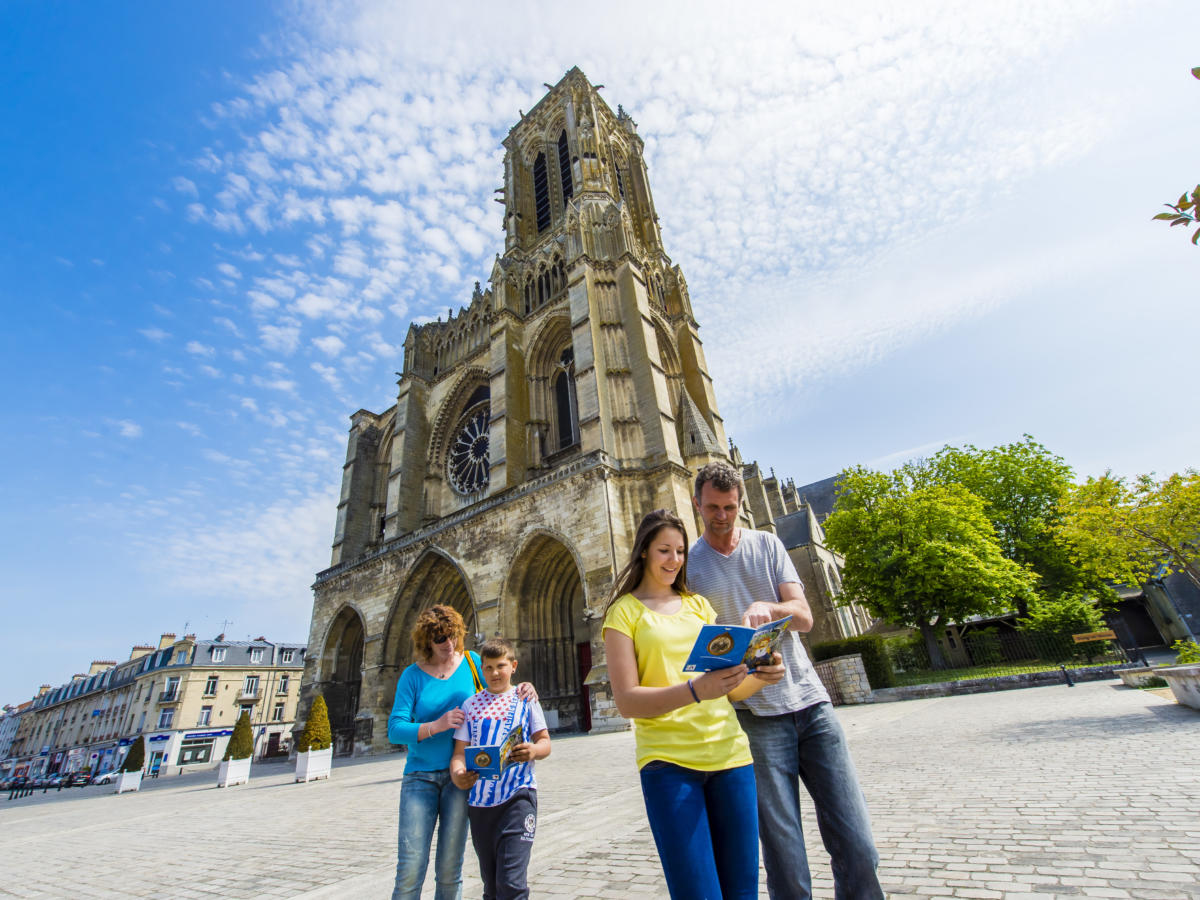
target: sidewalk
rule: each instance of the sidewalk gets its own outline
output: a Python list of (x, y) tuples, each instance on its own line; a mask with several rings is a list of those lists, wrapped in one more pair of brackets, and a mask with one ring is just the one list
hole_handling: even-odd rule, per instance
[[(1074, 897), (1180, 900), (1200, 899), (1200, 714), (1155, 695), (1107, 681), (839, 709), (871, 807), (885, 888), (892, 897), (1028, 900)], [(396, 813), (404, 758), (395, 756), (337, 764), (331, 781), (293, 785), (290, 765), (256, 765), (250, 785), (216, 790), (214, 773), (157, 779), (137, 794), (113, 795), (100, 786), (0, 803), (0, 895), (26, 897), (225, 897), (384, 898), (390, 895), (396, 843)], [(595, 897), (666, 897), (634, 770), (632, 735), (557, 738), (551, 758), (539, 764), (540, 819), (530, 872), (534, 896)], [(811, 815), (806, 815), (806, 834), (818, 898), (833, 897), (828, 863)], [(464, 898), (481, 896), (473, 854), (468, 847)]]

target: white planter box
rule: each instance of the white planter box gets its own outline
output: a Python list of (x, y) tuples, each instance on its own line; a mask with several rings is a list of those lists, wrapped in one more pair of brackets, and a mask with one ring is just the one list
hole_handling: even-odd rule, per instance
[(1141, 688), (1146, 686), (1154, 677), (1160, 677), (1155, 669), (1147, 667), (1116, 670), (1123, 683), (1127, 686), (1134, 688)]
[(139, 791), (143, 773), (140, 770), (135, 772), (120, 772), (116, 781), (116, 793), (120, 793), (128, 791)]
[(251, 758), (237, 760), (233, 759), (220, 761), (218, 781), (217, 787), (224, 787), (248, 783), (250, 775)]
[(296, 758), (295, 782), (305, 782), (322, 778), (328, 779), (331, 771), (332, 747), (322, 750), (297, 753)]
[(1185, 665), (1157, 668), (1156, 673), (1166, 680), (1178, 703), (1200, 710), (1200, 664)]

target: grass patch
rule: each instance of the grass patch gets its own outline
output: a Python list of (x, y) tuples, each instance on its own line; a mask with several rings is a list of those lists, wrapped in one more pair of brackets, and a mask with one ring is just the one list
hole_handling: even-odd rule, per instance
[[(1020, 674), (1029, 674), (1058, 671), (1060, 664), (1048, 662), (1025, 662), (1017, 664), (1003, 664), (895, 673), (895, 685), (900, 686), (1001, 677)], [(1112, 665), (1114, 662), (1096, 662), (1089, 665), (1067, 664), (1068, 671), (1100, 665)]]
[(1145, 690), (1148, 689), (1158, 689), (1168, 687), (1168, 682), (1163, 678), (1159, 676), (1151, 676), (1139, 685), (1139, 689)]

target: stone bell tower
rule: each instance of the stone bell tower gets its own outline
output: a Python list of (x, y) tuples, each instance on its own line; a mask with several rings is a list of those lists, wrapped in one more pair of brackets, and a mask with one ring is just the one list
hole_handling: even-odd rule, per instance
[(504, 254), (497, 255), (486, 290), (477, 283), (466, 306), (433, 323), (409, 326), (396, 404), (383, 414), (360, 410), (352, 418), (330, 568), (317, 575), (306, 691), (325, 693), (344, 749), (386, 750), (386, 721), (399, 672), (411, 661), (410, 629), (420, 611), (438, 602), (452, 605), (463, 614), (473, 639), (502, 634), (517, 642), (522, 675), (533, 680), (558, 727), (585, 730), (618, 724), (607, 689), (599, 621), (614, 576), (626, 561), (634, 531), (644, 513), (659, 506), (678, 509), (687, 523), (693, 469), (728, 451), (683, 274), (665, 253), (636, 124), (619, 106), (615, 113), (576, 67), (527, 112), (504, 139)]

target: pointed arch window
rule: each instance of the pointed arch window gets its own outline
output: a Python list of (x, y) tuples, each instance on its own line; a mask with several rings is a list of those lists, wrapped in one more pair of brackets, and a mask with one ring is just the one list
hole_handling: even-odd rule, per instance
[(550, 226), (550, 200), (547, 171), (546, 155), (540, 152), (535, 159), (533, 168), (534, 190), (537, 229), (539, 233)]
[(579, 442), (577, 415), (577, 402), (574, 378), (575, 370), (573, 348), (567, 347), (562, 352), (558, 365), (558, 371), (554, 378), (554, 402), (555, 400), (557, 450), (562, 450), (575, 445)]
[(557, 147), (563, 198), (564, 210), (573, 196), (573, 188), (572, 169), (567, 139), (565, 130), (563, 130), (558, 138)]

